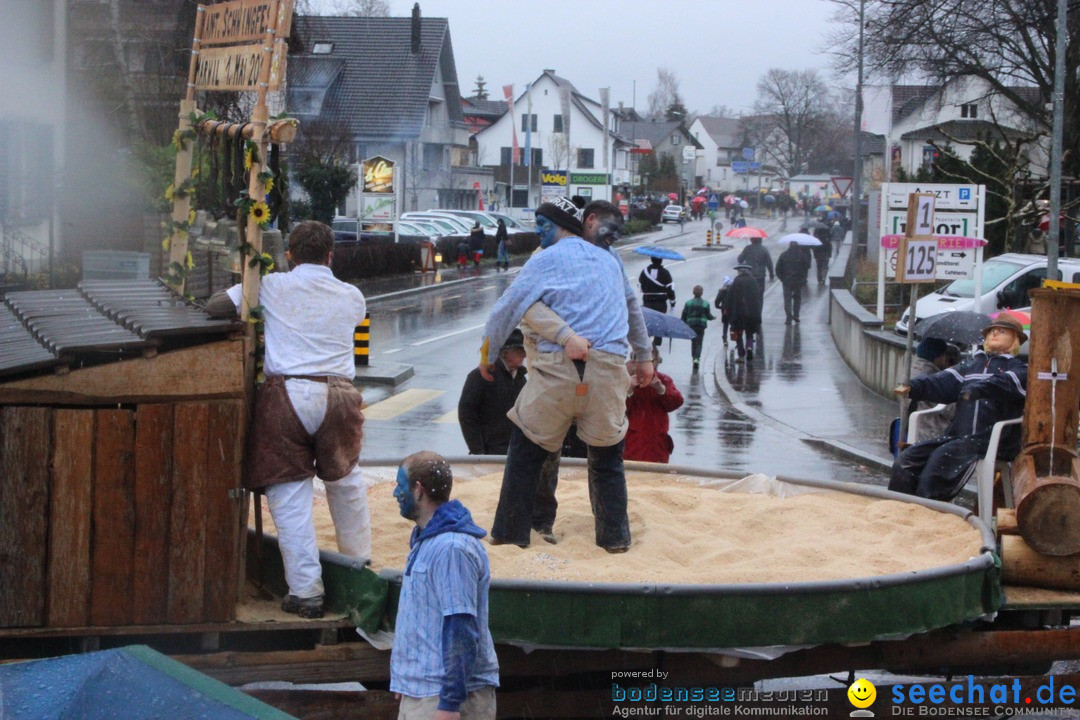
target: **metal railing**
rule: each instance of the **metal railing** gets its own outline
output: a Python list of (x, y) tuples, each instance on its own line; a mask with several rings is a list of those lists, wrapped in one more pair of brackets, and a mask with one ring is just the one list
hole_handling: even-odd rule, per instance
[(51, 278), (52, 260), (49, 248), (31, 237), (0, 221), (0, 290), (14, 290), (26, 288), (30, 285), (33, 276), (40, 272)]

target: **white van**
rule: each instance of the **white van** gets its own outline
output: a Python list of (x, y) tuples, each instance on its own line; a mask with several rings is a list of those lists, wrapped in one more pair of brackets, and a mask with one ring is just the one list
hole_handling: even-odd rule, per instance
[[(1030, 306), (1029, 290), (1040, 287), (1047, 274), (1047, 259), (1045, 255), (1006, 253), (985, 261), (982, 268), (982, 295), (976, 303), (974, 279), (958, 279), (941, 289), (917, 300), (916, 307), (916, 321), (950, 310), (975, 311), (989, 314), (1004, 308), (1018, 309)], [(1075, 283), (1080, 282), (1080, 258), (1059, 258), (1057, 279)], [(906, 335), (909, 325), (909, 311), (905, 310), (895, 329), (898, 334)]]

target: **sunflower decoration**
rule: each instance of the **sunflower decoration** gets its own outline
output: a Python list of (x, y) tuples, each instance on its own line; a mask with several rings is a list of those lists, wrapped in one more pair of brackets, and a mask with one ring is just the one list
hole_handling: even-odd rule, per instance
[(270, 193), (274, 186), (274, 175), (272, 171), (268, 170), (264, 170), (258, 174), (258, 180), (263, 184), (265, 193)]
[(265, 229), (269, 226), (270, 212), (266, 202), (259, 201), (252, 204), (249, 214), (252, 219), (260, 228)]

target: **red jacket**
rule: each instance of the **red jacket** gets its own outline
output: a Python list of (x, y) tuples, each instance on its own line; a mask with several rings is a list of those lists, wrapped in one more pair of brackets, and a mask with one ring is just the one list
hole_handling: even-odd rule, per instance
[(651, 386), (645, 388), (635, 387), (632, 394), (627, 400), (627, 412), (629, 423), (624, 450), (624, 459), (662, 463), (667, 463), (673, 448), (673, 441), (668, 433), (669, 425), (668, 413), (672, 412), (682, 406), (684, 400), (670, 376), (657, 372), (656, 376), (664, 386), (666, 392), (661, 395)]

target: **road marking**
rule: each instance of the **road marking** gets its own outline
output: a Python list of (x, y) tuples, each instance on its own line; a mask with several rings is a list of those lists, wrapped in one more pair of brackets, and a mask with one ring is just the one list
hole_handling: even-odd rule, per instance
[(455, 299), (462, 297), (462, 294), (454, 294), (456, 295), (451, 295), (443, 298), (443, 301), (447, 301)]
[(434, 422), (439, 423), (449, 423), (458, 424), (458, 418), (456, 408), (436, 419)]
[(461, 334), (474, 331), (478, 329), (483, 328), (486, 324), (478, 324), (439, 336), (411, 344), (415, 347), (428, 344), (449, 338)]
[(386, 350), (381, 353), (384, 354), (391, 354), (399, 352), (405, 349), (403, 348), (393, 348), (395, 349)]
[(366, 420), (387, 420), (392, 419), (429, 401), (443, 394), (443, 390), (413, 389), (408, 389), (391, 397), (363, 408), (363, 412)]

